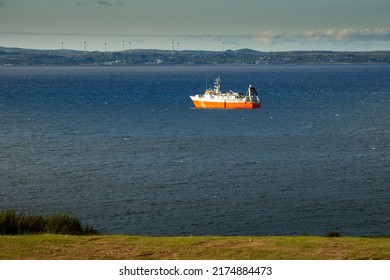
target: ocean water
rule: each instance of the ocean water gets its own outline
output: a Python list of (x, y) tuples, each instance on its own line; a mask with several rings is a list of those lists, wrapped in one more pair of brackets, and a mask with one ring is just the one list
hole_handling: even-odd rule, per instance
[[(153, 235), (299, 235), (303, 233), (322, 235), (337, 229), (342, 235), (365, 236), (390, 235), (390, 65), (319, 65), (315, 66), (148, 66), (126, 67), (28, 67), (0, 68), (0, 210), (14, 208), (21, 212), (46, 215), (58, 212), (68, 213), (106, 233)], [(250, 82), (261, 93), (261, 110), (214, 110), (194, 109), (188, 95), (204, 92), (218, 74), (222, 77), (222, 90), (245, 91)]]

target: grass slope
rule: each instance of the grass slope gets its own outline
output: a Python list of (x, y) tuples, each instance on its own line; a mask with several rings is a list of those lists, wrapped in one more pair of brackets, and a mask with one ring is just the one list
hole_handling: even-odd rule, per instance
[(390, 238), (361, 238), (349, 237), (333, 238), (302, 236), (296, 237), (168, 237), (144, 237), (117, 235), (76, 236), (43, 234), (42, 235), (0, 236), (0, 259), (14, 260), (19, 258), (24, 260), (31, 259), (60, 259), (64, 260), (73, 259), (81, 260), (90, 259), (109, 260), (124, 259), (149, 260), (178, 259), (191, 260), (195, 259), (206, 260), (229, 259), (240, 259), (305, 260), (381, 259), (390, 260)]

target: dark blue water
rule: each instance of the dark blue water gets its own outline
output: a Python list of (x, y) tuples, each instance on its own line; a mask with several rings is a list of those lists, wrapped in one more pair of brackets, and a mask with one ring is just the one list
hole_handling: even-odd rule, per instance
[[(126, 67), (64, 67), (0, 68), (0, 210), (14, 208), (21, 212), (46, 215), (57, 212), (66, 212), (107, 233), (123, 233), (159, 235), (298, 235), (304, 232), (321, 236), (336, 229), (343, 235), (390, 235), (390, 65), (339, 66), (216, 66)], [(259, 110), (193, 110), (189, 95), (203, 92), (207, 82), (211, 83), (216, 75), (222, 76), (222, 90), (245, 91), (250, 82), (260, 91), (263, 107)]]

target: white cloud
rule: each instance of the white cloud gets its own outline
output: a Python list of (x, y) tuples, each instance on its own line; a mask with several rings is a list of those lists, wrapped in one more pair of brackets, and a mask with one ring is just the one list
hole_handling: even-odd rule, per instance
[(266, 45), (268, 45), (272, 44), (274, 38), (275, 40), (276, 36), (280, 36), (280, 34), (278, 34), (274, 31), (270, 30), (268, 30), (261, 34), (256, 34), (258, 35), (261, 42), (262, 43)]
[(300, 33), (285, 33), (269, 30), (262, 32), (257, 32), (247, 36), (253, 40), (267, 46), (281, 44), (290, 42), (303, 43), (317, 42), (328, 43), (335, 42), (333, 43), (354, 42), (363, 41), (367, 42), (369, 41), (373, 42), (375, 41), (390, 42), (390, 28), (383, 27), (381, 28), (373, 28), (371, 29), (367, 28), (363, 29), (351, 28), (329, 29), (306, 30)]
[(390, 38), (390, 28), (359, 29), (353, 28), (344, 28), (340, 29), (332, 29), (312, 30), (304, 31), (303, 36), (308, 38), (317, 40), (322, 39), (334, 39), (339, 40), (350, 39), (354, 38), (355, 39), (370, 39), (383, 37), (384, 38)]

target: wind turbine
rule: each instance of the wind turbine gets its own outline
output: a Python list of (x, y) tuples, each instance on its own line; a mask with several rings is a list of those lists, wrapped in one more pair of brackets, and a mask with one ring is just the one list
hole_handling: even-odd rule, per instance
[(172, 48), (172, 57), (174, 54), (174, 40), (172, 40), (171, 44), (170, 44)]

